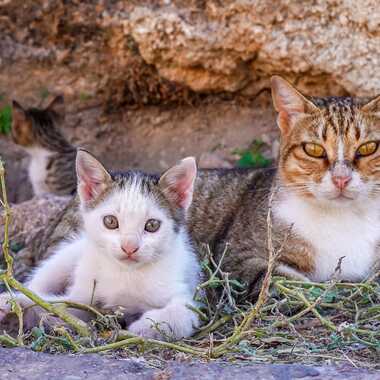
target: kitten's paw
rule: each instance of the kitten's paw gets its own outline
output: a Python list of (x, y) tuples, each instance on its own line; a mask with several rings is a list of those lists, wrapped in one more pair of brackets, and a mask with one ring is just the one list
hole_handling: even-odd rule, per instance
[(47, 331), (52, 332), (55, 328), (64, 325), (64, 322), (58, 318), (48, 313), (40, 307), (36, 306), (25, 310), (24, 315), (24, 326), (26, 330), (30, 330), (34, 327), (39, 327), (41, 324)]
[(135, 322), (129, 326), (129, 331), (137, 335), (149, 338), (169, 341), (173, 341), (188, 337), (192, 335), (194, 331), (194, 328), (197, 324), (197, 318), (193, 312), (181, 305), (176, 307), (172, 306), (161, 309), (150, 310), (145, 313)]
[(147, 338), (154, 339), (160, 339), (160, 340), (164, 339), (164, 334), (162, 334), (158, 328), (157, 324), (153, 321), (149, 319), (142, 317), (141, 318), (131, 324), (128, 329), (133, 334)]

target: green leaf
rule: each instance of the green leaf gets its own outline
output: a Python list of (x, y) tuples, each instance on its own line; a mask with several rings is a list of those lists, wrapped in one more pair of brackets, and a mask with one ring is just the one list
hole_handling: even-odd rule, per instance
[(8, 105), (0, 109), (0, 134), (7, 134), (10, 132), (12, 123), (12, 110), (11, 106)]
[(237, 162), (237, 166), (241, 168), (259, 168), (266, 167), (271, 164), (271, 160), (267, 158), (262, 154), (262, 150), (265, 145), (261, 140), (254, 140), (251, 145), (247, 150), (238, 150), (234, 152), (240, 156), (240, 158)]

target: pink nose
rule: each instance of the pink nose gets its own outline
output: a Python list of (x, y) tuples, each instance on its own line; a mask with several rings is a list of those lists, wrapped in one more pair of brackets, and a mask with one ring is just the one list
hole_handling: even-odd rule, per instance
[(133, 256), (139, 249), (139, 247), (136, 243), (132, 243), (126, 242), (121, 247), (121, 248), (123, 251), (129, 257)]
[(352, 177), (350, 176), (333, 176), (332, 179), (333, 182), (336, 187), (341, 191), (345, 189), (345, 188), (351, 180)]

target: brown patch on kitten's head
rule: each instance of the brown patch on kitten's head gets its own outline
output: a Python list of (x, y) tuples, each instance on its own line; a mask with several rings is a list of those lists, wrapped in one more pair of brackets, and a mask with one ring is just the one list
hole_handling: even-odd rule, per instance
[(65, 111), (64, 98), (60, 94), (52, 100), (46, 108), (42, 109), (33, 108), (25, 109), (15, 100), (12, 103), (12, 126), (11, 135), (14, 142), (18, 145), (28, 148), (38, 146), (57, 151), (68, 148), (68, 143), (59, 130), (59, 125), (64, 121)]
[(367, 103), (363, 99), (348, 97), (308, 98), (299, 92), (281, 77), (275, 76), (272, 80), (272, 95), (275, 108), (279, 114), (277, 122), (281, 132), (281, 142), (279, 166), (279, 176), (282, 184), (296, 193), (305, 197), (323, 200), (352, 200), (361, 197), (376, 197), (380, 190), (380, 151), (378, 147), (380, 139), (380, 95)]

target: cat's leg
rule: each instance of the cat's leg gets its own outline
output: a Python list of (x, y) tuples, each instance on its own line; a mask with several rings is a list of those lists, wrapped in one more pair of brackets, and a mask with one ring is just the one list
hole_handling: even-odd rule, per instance
[[(79, 303), (88, 304), (91, 302), (93, 283), (93, 273), (84, 265), (80, 265), (79, 259), (80, 251), (77, 249), (83, 247), (79, 240), (65, 246), (59, 251), (46, 261), (36, 270), (27, 286), (31, 290), (37, 295), (48, 302), (58, 302), (71, 301)], [(8, 293), (4, 293), (0, 295), (0, 321), (10, 312), (11, 306), (9, 301), (13, 297)], [(23, 294), (16, 292), (13, 298), (24, 308), (29, 308), (34, 305), (34, 302)], [(59, 292), (64, 290), (64, 293), (56, 295), (54, 292)], [(36, 319), (32, 315), (31, 320)]]
[(194, 329), (199, 326), (199, 317), (186, 305), (194, 305), (194, 303), (190, 297), (173, 298), (165, 307), (158, 309), (154, 309), (147, 311), (136, 321), (131, 324), (128, 329), (132, 333), (141, 336), (149, 338), (168, 340), (177, 340), (191, 336), (194, 332)]
[(53, 294), (64, 293), (66, 288), (70, 285), (76, 264), (80, 257), (82, 245), (81, 239), (62, 245), (53, 255), (43, 262), (40, 266), (35, 269), (26, 285), (28, 288), (34, 292), (46, 294)]
[[(37, 293), (45, 301), (52, 303), (69, 302), (73, 302), (81, 304), (90, 305), (93, 291), (93, 280), (92, 276), (85, 272), (84, 276), (75, 275), (74, 282), (71, 286), (68, 287), (66, 293), (60, 295)], [(26, 314), (25, 323), (26, 328), (29, 329), (39, 324), (42, 319), (44, 321), (44, 325), (50, 328), (64, 324), (59, 318), (49, 315), (44, 309), (34, 306), (29, 308)], [(90, 319), (90, 314), (86, 311), (73, 308), (68, 308), (67, 311), (79, 318), (86, 321)]]
[[(78, 240), (71, 243), (65, 244), (61, 246), (56, 253), (43, 262), (40, 266), (36, 268), (30, 279), (26, 283), (27, 288), (41, 296), (51, 294), (63, 292), (69, 284), (76, 263), (80, 254), (80, 249), (79, 251), (81, 241)], [(13, 297), (8, 293), (2, 293), (0, 296), (0, 321), (4, 318), (6, 314), (10, 312), (11, 307), (10, 300)], [(22, 307), (27, 307), (33, 305), (33, 302), (27, 297), (20, 293), (15, 293), (14, 298)]]

